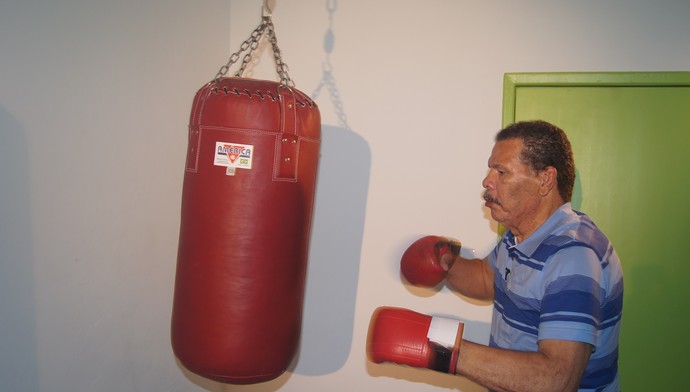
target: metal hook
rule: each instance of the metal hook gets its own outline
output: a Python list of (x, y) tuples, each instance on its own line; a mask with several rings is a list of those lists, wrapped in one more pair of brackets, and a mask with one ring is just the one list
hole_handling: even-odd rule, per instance
[(262, 11), (262, 18), (271, 17), (272, 15), (272, 6), (268, 3), (272, 3), (274, 1), (270, 0), (263, 0)]
[(326, 8), (329, 13), (330, 14), (331, 14), (336, 11), (337, 5), (337, 0), (327, 0), (326, 3)]

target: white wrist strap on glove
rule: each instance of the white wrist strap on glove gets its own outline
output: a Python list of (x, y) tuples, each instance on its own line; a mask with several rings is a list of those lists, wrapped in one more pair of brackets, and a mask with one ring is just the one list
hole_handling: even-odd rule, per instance
[(449, 367), (447, 371), (452, 374), (456, 374), (456, 369), (462, 337), (464, 329), (464, 324), (458, 320), (437, 316), (433, 316), (427, 333), (427, 337), (430, 341), (446, 348), (452, 353), (450, 359)]

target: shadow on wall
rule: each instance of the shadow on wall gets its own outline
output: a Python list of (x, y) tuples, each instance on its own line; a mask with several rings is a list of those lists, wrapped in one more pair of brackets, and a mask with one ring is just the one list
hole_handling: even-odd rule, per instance
[(345, 364), (351, 347), (354, 324), (355, 304), (363, 235), (371, 156), (368, 145), (360, 136), (347, 129), (324, 125), (323, 130), (321, 163), (317, 186), (316, 203), (307, 281), (301, 346), (297, 363), (294, 372), (305, 375), (323, 375), (337, 371)]
[(338, 126), (322, 125), (322, 137), (320, 167), (318, 175), (314, 217), (307, 280), (301, 345), (295, 368), (291, 370), (298, 374), (314, 376), (332, 373), (344, 366), (352, 345), (356, 296), (371, 164), (371, 154), (367, 141), (350, 129), (330, 63), (330, 54), (334, 48), (333, 17), (337, 4), (335, 0), (326, 0), (326, 9), (329, 15), (329, 26), (324, 37), (325, 58), (321, 81), (311, 96), (315, 101), (322, 90), (326, 90), (338, 120)]
[(28, 148), (25, 129), (7, 112), (0, 107), (0, 391), (38, 391), (38, 368), (36, 354), (36, 332), (34, 286), (33, 281), (33, 261), (31, 241), (31, 222)]

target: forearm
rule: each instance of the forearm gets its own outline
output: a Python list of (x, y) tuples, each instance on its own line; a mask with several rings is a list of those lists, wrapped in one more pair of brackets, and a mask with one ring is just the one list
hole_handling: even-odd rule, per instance
[(488, 265), (486, 260), (478, 259), (467, 259), (460, 257), (456, 257), (454, 262), (446, 275), (446, 280), (450, 287), (459, 293), (468, 297), (480, 300), (492, 300), (494, 295), (493, 278), (493, 272)]
[[(515, 351), (489, 347), (467, 341), (463, 341), (456, 370), (457, 374), (464, 376), (494, 391), (518, 392), (522, 391), (539, 392), (576, 391), (591, 349), (588, 345), (572, 342), (563, 342), (569, 345), (566, 349), (557, 347), (550, 351), (526, 352)], [(576, 355), (566, 356), (563, 352), (577, 349)], [(580, 359), (573, 362), (571, 358)]]

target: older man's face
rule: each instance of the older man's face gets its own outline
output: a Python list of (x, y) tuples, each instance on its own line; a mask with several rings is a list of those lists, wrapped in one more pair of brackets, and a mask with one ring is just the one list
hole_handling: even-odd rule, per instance
[(485, 205), (490, 209), (493, 219), (501, 223), (514, 232), (519, 229), (521, 225), (533, 219), (539, 203), (539, 183), (538, 174), (518, 158), (523, 145), (522, 139), (510, 139), (497, 142), (494, 147), (488, 162), (489, 170), (482, 184), (485, 189), (484, 197), (486, 201)]

